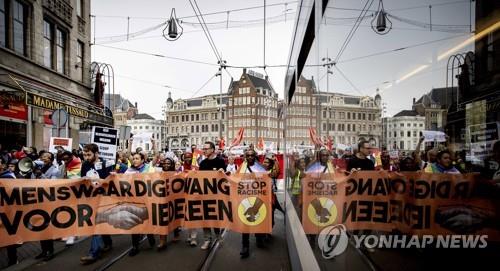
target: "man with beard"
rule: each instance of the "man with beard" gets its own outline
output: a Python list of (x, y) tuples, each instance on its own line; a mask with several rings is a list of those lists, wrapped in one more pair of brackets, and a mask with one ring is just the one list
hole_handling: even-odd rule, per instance
[[(85, 178), (96, 179), (104, 179), (110, 175), (113, 170), (113, 165), (106, 165), (106, 161), (99, 157), (99, 149), (97, 145), (92, 143), (85, 145), (83, 149), (83, 153), (84, 161), (81, 168), (81, 176)], [(93, 235), (92, 238), (90, 250), (88, 255), (80, 258), (81, 264), (89, 264), (95, 262), (99, 258), (101, 251), (105, 252), (109, 251), (112, 247), (112, 240), (110, 235)], [(101, 248), (101, 243), (103, 243), (105, 247)]]

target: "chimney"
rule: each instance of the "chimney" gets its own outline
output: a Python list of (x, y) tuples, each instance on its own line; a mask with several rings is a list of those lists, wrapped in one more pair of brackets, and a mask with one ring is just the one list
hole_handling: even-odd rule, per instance
[(267, 76), (266, 74), (265, 79), (267, 82), (269, 78), (268, 79), (268, 75)]
[(137, 110), (138, 106), (138, 103), (136, 101), (135, 103), (135, 107)]
[(415, 96), (413, 99), (413, 104), (415, 104), (416, 100)]
[(245, 68), (243, 68), (243, 75), (245, 75), (247, 71), (247, 69)]

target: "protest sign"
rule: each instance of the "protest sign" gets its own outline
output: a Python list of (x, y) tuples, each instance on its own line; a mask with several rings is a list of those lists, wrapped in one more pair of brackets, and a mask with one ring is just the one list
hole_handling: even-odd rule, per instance
[(51, 137), (49, 143), (49, 152), (55, 153), (57, 151), (56, 147), (60, 146), (61, 147), (65, 150), (71, 151), (72, 149), (72, 138), (71, 138)]
[(424, 142), (446, 142), (446, 135), (444, 132), (438, 131), (432, 131), (424, 130), (422, 133), (425, 139), (424, 138)]
[(113, 175), (102, 181), (100, 186), (95, 186), (89, 179), (63, 180), (52, 180), (48, 182), (44, 180), (0, 180), (0, 247), (12, 244), (38, 240), (55, 239), (67, 236), (80, 236), (100, 234), (130, 234), (135, 233), (166, 234), (181, 226), (187, 228), (201, 228), (206, 227), (227, 228), (236, 232), (253, 233), (271, 233), (271, 180), (265, 175), (246, 174), (229, 177), (220, 172), (199, 172), (173, 173), (169, 172), (140, 174)]
[(471, 161), (475, 164), (480, 163), (489, 156), (493, 155), (493, 144), (500, 139), (500, 122), (492, 122), (476, 125), (470, 125), (468, 128), (470, 149), (469, 154), (469, 161)]
[(99, 154), (106, 162), (106, 166), (114, 165), (115, 163), (117, 148), (117, 144), (118, 130), (110, 128), (94, 126), (92, 130), (91, 142), (96, 144), (99, 148)]
[(390, 173), (386, 171), (360, 171), (347, 176), (339, 174), (310, 174), (302, 179), (302, 221), (305, 232), (309, 234), (317, 234), (325, 227), (342, 223), (349, 230), (370, 230), (390, 232), (395, 230), (407, 234), (421, 235), (426, 234), (445, 234), (449, 233), (462, 234), (487, 234), (489, 240), (500, 240), (499, 219), (500, 201), (498, 195), (494, 196), (494, 185), (488, 182), (481, 182), (478, 174), (461, 174), (397, 173)]

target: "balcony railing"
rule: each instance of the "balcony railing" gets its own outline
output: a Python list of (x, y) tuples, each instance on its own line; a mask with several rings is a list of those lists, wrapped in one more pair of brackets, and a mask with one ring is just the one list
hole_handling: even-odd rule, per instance
[(60, 0), (43, 0), (43, 6), (49, 10), (58, 17), (70, 26), (72, 26), (72, 15), (73, 9), (70, 4), (66, 1)]

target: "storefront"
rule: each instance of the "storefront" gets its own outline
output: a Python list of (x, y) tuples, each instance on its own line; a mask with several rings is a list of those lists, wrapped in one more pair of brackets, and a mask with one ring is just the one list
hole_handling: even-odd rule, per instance
[[(5, 149), (22, 146), (33, 146), (40, 150), (48, 148), (50, 137), (69, 137), (73, 138), (73, 148), (77, 148), (80, 141), (80, 133), (90, 131), (93, 126), (98, 126), (113, 127), (113, 119), (110, 112), (106, 113), (102, 108), (97, 107), (91, 102), (81, 98), (72, 96), (54, 87), (29, 79), (8, 75), (8, 80), (2, 80), (0, 87), (2, 91), (1, 99), (2, 107), (0, 110), (0, 140), (4, 145)], [(51, 117), (52, 113), (59, 109), (63, 109), (67, 114), (68, 120), (64, 126), (58, 128), (53, 123)]]

